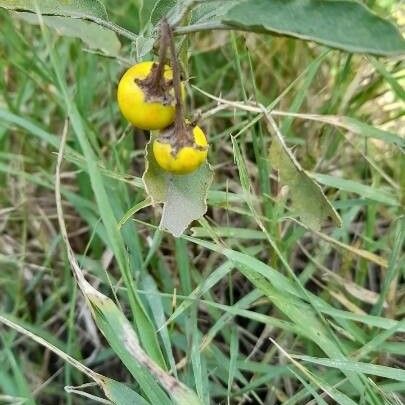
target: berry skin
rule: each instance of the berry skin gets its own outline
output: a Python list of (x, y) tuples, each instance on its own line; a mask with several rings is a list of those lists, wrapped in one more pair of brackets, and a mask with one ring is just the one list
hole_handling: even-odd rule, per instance
[(161, 168), (168, 172), (181, 175), (188, 174), (194, 171), (206, 160), (208, 151), (208, 145), (206, 137), (200, 127), (196, 126), (192, 129), (195, 145), (182, 147), (175, 153), (173, 153), (173, 146), (168, 142), (164, 142), (159, 138), (153, 141), (153, 153), (157, 162)]
[[(147, 61), (136, 64), (127, 70), (119, 82), (117, 94), (118, 103), (123, 116), (136, 127), (146, 130), (157, 130), (165, 128), (173, 123), (175, 115), (175, 106), (173, 88), (166, 90), (166, 94), (160, 90), (160, 94), (150, 94), (154, 91), (149, 92), (145, 86), (141, 86), (139, 82), (148, 78), (154, 65), (153, 61)], [(173, 70), (165, 64), (163, 76), (166, 83), (173, 79)]]

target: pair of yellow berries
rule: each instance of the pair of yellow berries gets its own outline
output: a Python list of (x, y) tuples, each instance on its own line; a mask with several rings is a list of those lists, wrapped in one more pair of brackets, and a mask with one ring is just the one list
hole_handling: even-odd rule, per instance
[[(158, 136), (153, 142), (152, 148), (154, 156), (159, 166), (170, 173), (179, 174), (187, 174), (194, 171), (206, 160), (208, 145), (206, 137), (203, 131), (197, 125), (193, 129), (194, 145), (184, 146), (178, 149), (174, 149), (170, 141), (164, 135), (164, 130), (174, 122), (175, 118), (175, 110), (173, 92), (172, 87), (168, 93), (169, 99), (166, 104), (160, 100), (149, 100), (145, 91), (140, 85), (141, 81), (145, 80), (151, 73), (154, 66), (154, 62), (147, 61), (136, 64), (127, 70), (119, 82), (117, 96), (120, 109), (125, 118), (135, 126), (142, 129), (149, 130), (161, 130), (162, 136)], [(169, 66), (165, 66), (163, 76), (166, 82), (173, 81), (173, 71)]]

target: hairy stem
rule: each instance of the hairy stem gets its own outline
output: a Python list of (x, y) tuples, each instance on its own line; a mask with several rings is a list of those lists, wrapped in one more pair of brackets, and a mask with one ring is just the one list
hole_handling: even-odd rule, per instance
[(167, 49), (169, 45), (169, 34), (167, 21), (163, 20), (161, 24), (160, 39), (159, 56), (158, 63), (157, 67), (153, 69), (152, 73), (151, 82), (158, 90), (163, 86), (164, 82), (164, 70), (166, 57)]
[(175, 96), (176, 105), (175, 103), (176, 114), (175, 118), (174, 131), (175, 135), (180, 142), (181, 143), (188, 139), (187, 132), (188, 132), (185, 124), (184, 111), (184, 107), (182, 101), (181, 89), (181, 85), (180, 68), (176, 53), (175, 42), (174, 42), (172, 29), (166, 21), (162, 23), (165, 24), (168, 30), (173, 74), (173, 85)]
[[(176, 35), (185, 35), (189, 34), (203, 31), (224, 30), (235, 30), (236, 28), (217, 22), (208, 22), (204, 23), (200, 23), (186, 26), (179, 26), (175, 28), (174, 33)], [(244, 29), (238, 28), (239, 31), (243, 30)]]

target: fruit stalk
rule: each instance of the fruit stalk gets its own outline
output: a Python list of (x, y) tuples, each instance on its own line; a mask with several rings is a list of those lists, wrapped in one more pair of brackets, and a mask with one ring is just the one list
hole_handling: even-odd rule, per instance
[(164, 75), (164, 70), (167, 51), (169, 44), (169, 34), (166, 27), (168, 25), (166, 21), (162, 20), (161, 26), (160, 37), (160, 41), (158, 61), (157, 65), (153, 67), (150, 78), (151, 89), (151, 93), (155, 94), (159, 94), (165, 86)]
[(179, 146), (186, 145), (190, 143), (190, 132), (187, 127), (184, 116), (184, 108), (182, 100), (181, 89), (181, 85), (180, 66), (177, 58), (175, 44), (172, 29), (165, 19), (162, 24), (162, 29), (167, 30), (169, 41), (172, 65), (173, 75), (173, 85), (175, 97), (175, 111), (174, 134), (177, 139)]

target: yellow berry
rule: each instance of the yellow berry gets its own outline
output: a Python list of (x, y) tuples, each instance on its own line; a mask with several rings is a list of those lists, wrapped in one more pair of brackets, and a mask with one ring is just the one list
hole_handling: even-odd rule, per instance
[[(170, 88), (167, 95), (160, 100), (158, 99), (148, 100), (147, 89), (140, 86), (139, 81), (145, 80), (149, 76), (154, 65), (153, 61), (147, 61), (136, 64), (127, 70), (121, 79), (118, 86), (117, 97), (120, 109), (125, 118), (135, 126), (142, 129), (149, 130), (157, 130), (165, 128), (173, 123), (175, 115), (174, 96), (173, 88)], [(165, 64), (163, 76), (166, 82), (173, 80), (173, 70)]]
[(208, 146), (207, 140), (205, 134), (198, 125), (193, 128), (194, 145), (182, 147), (175, 153), (173, 153), (173, 148), (170, 142), (166, 142), (159, 138), (153, 141), (153, 153), (156, 160), (160, 167), (166, 171), (175, 174), (187, 174), (196, 170), (207, 158)]

